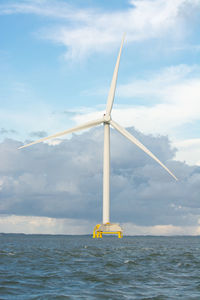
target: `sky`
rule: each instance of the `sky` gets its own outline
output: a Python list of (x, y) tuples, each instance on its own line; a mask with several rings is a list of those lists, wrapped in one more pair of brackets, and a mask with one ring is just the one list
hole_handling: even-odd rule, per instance
[(200, 0), (122, 0), (118, 1), (64, 0), (1, 0), (0, 5), (0, 184), (0, 232), (48, 233), (57, 234), (88, 234), (102, 218), (102, 170), (103, 148), (103, 127), (101, 126), (46, 143), (19, 150), (17, 148), (25, 143), (69, 128), (103, 115), (114, 68), (123, 34), (126, 34), (120, 65), (116, 94), (111, 117), (144, 143), (180, 180), (176, 182), (162, 168), (115, 131), (111, 129), (111, 221), (121, 223), (127, 235), (147, 234), (158, 235), (196, 235), (200, 233), (200, 99)]

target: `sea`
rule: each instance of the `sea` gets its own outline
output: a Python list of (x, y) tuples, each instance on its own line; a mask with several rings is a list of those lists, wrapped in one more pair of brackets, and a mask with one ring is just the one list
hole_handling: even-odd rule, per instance
[(190, 237), (184, 236), (180, 237), (126, 236), (119, 240), (116, 236), (105, 236), (101, 239), (94, 239), (90, 236), (44, 235), (0, 234), (0, 299), (17, 299), (21, 300), (38, 299), (143, 299), (163, 300), (168, 299), (193, 299), (200, 300), (200, 237)]

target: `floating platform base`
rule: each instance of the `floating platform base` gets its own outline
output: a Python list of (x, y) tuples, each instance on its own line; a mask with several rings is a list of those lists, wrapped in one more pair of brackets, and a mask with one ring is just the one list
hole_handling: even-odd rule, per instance
[(107, 223), (105, 224), (97, 224), (94, 229), (93, 232), (93, 238), (102, 238), (102, 235), (105, 234), (117, 234), (119, 239), (123, 237), (123, 231), (119, 224), (113, 223)]

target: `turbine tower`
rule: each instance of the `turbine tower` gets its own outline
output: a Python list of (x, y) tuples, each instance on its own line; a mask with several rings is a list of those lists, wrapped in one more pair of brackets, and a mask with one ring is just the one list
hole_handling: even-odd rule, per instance
[(41, 142), (75, 132), (93, 127), (102, 124), (104, 125), (104, 145), (103, 168), (103, 220), (102, 224), (97, 224), (94, 229), (93, 233), (93, 237), (102, 237), (102, 234), (117, 234), (120, 239), (122, 236), (122, 229), (119, 224), (114, 223), (110, 223), (110, 125), (142, 150), (152, 158), (158, 163), (176, 180), (178, 180), (174, 174), (149, 150), (138, 140), (125, 129), (111, 119), (111, 113), (115, 94), (118, 72), (122, 49), (124, 41), (124, 37), (123, 37), (117, 60), (115, 67), (111, 84), (108, 96), (107, 101), (106, 111), (102, 118), (92, 121), (86, 123), (72, 128), (35, 141), (20, 147), (17, 149), (21, 149)]

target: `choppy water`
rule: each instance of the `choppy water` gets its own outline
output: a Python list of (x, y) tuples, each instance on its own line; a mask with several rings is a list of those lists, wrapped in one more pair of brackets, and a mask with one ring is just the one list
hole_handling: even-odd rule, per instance
[(172, 299), (200, 299), (200, 237), (125, 237), (121, 240), (116, 237), (105, 237), (101, 240), (93, 239), (89, 236), (9, 235), (2, 235), (0, 239), (0, 299), (81, 299), (153, 299), (157, 300)]

